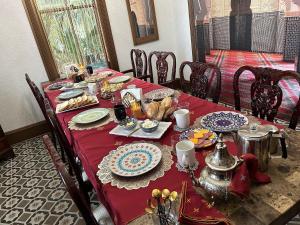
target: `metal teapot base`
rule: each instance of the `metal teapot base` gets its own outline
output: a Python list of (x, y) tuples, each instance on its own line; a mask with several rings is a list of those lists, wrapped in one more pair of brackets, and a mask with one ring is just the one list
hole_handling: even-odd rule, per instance
[(232, 172), (233, 171), (224, 171), (226, 172), (215, 171), (209, 168), (210, 167), (205, 167), (201, 172), (201, 174), (199, 179), (199, 183), (202, 188), (205, 189), (208, 194), (217, 198), (226, 199), (228, 199), (230, 195), (229, 187), (231, 182)]

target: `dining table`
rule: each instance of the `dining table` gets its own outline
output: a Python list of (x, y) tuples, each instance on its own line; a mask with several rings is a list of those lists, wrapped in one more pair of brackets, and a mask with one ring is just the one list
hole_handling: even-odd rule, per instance
[[(65, 134), (81, 162), (83, 168), (86, 173), (88, 178), (96, 192), (98, 198), (107, 208), (114, 223), (118, 225), (154, 224), (150, 215), (145, 213), (145, 209), (147, 205), (147, 201), (150, 197), (153, 189), (162, 189), (167, 188), (172, 191), (174, 190), (180, 193), (184, 180), (192, 187), (192, 183), (188, 173), (179, 171), (176, 166), (176, 154), (172, 155), (172, 164), (170, 169), (165, 172), (163, 176), (155, 180), (150, 181), (146, 187), (130, 190), (111, 185), (110, 183), (104, 184), (98, 179), (97, 174), (99, 170), (98, 166), (105, 157), (112, 151), (123, 145), (142, 142), (151, 143), (156, 143), (162, 146), (168, 146), (172, 147), (171, 136), (180, 133), (173, 128), (176, 123), (173, 119), (172, 124), (160, 139), (151, 139), (117, 136), (108, 133), (117, 126), (116, 122), (112, 121), (102, 127), (86, 130), (71, 130), (68, 126), (69, 121), (76, 115), (87, 108), (56, 114), (57, 119)], [(215, 206), (228, 218), (231, 224), (254, 224), (258, 225), (277, 224), (284, 224), (300, 211), (300, 152), (297, 144), (293, 144), (294, 138), (289, 143), (288, 159), (284, 159), (280, 157), (273, 157), (270, 161), (267, 173), (271, 178), (272, 182), (265, 185), (260, 185), (252, 184), (250, 194), (247, 198), (236, 200), (232, 202), (228, 201), (224, 207)], [(234, 111), (234, 109), (202, 99), (180, 92), (178, 99), (178, 103), (189, 102), (190, 120), (192, 125), (196, 120), (209, 113), (220, 111)], [(132, 77), (129, 81), (124, 84), (124, 88), (129, 85), (134, 85), (138, 88), (142, 89), (143, 94), (156, 89), (163, 88), (162, 86)], [(198, 178), (201, 170), (205, 167), (205, 156), (210, 152), (214, 150), (214, 145), (200, 150), (196, 152), (196, 156), (199, 166), (195, 173)], [(51, 90), (47, 89), (48, 83), (43, 83), (42, 86), (44, 91), (45, 97), (49, 99), (51, 106), (54, 110), (59, 102), (57, 96), (62, 92), (59, 90)], [(97, 95), (99, 102), (100, 103), (89, 108), (108, 108), (113, 109), (113, 102), (110, 100), (106, 100)], [(226, 141), (229, 152), (234, 155), (238, 155), (238, 148), (234, 141)], [(123, 75), (122, 73), (108, 69), (104, 69), (103, 71), (109, 70), (113, 73), (112, 77)], [(288, 130), (291, 136), (296, 137), (300, 140), (299, 135), (291, 130)], [(262, 124), (273, 124), (271, 122), (259, 119)], [(275, 125), (282, 129), (284, 128), (279, 125)]]

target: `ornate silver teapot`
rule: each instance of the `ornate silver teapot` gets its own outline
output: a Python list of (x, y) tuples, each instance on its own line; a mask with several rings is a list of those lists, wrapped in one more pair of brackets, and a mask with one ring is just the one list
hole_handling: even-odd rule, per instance
[(229, 197), (229, 185), (230, 185), (234, 169), (238, 166), (241, 161), (238, 157), (232, 155), (228, 152), (226, 144), (222, 141), (222, 134), (220, 134), (214, 151), (206, 156), (205, 161), (207, 166), (202, 170), (199, 178), (195, 178), (194, 174), (190, 169), (189, 172), (191, 177), (194, 185), (203, 188), (207, 194), (217, 198), (226, 199)]

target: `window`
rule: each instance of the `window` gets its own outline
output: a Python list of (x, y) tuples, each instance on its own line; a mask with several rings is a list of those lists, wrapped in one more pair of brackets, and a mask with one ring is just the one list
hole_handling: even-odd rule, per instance
[(110, 27), (106, 28), (109, 23), (107, 13), (104, 1), (96, 0), (35, 0), (27, 1), (23, 0), (24, 4), (42, 56), (49, 78), (53, 80), (53, 71), (60, 76), (65, 73), (67, 66), (74, 64), (91, 65), (95, 68), (107, 67), (109, 64), (114, 70), (118, 67)]

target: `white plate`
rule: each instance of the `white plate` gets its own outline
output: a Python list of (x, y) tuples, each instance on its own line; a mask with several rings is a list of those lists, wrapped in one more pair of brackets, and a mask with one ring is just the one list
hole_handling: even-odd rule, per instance
[(161, 150), (155, 145), (148, 143), (136, 143), (132, 144), (128, 144), (120, 147), (115, 151), (112, 154), (108, 165), (112, 173), (125, 177), (132, 177), (144, 174), (155, 168), (159, 163), (162, 157)]
[(59, 110), (59, 105), (60, 105), (59, 103), (56, 107), (56, 114), (67, 112), (79, 109), (81, 109), (96, 105), (100, 104), (99, 103), (99, 101), (97, 97), (96, 96), (92, 96), (96, 101), (96, 102), (86, 105), (75, 108), (70, 109), (63, 111), (59, 111), (58, 108)]
[(129, 76), (123, 75), (125, 76), (117, 76), (110, 79), (109, 82), (110, 83), (112, 84), (123, 83), (131, 79), (131, 77)]
[[(141, 138), (154, 139), (160, 139), (162, 136), (172, 124), (171, 122), (160, 122), (158, 127), (157, 130), (151, 133), (147, 133), (142, 130), (141, 128), (129, 136), (131, 137)], [(132, 130), (126, 130), (120, 126), (119, 125), (117, 126), (108, 133), (111, 134), (121, 136), (126, 136), (126, 137), (134, 131)], [(139, 124), (138, 123), (137, 128), (139, 127)], [(141, 121), (138, 122), (140, 123)]]
[(93, 109), (90, 109), (80, 113), (75, 116), (71, 119), (72, 121), (78, 124), (87, 124), (95, 122), (100, 120), (107, 116), (109, 114), (109, 110), (105, 108), (97, 108)]

